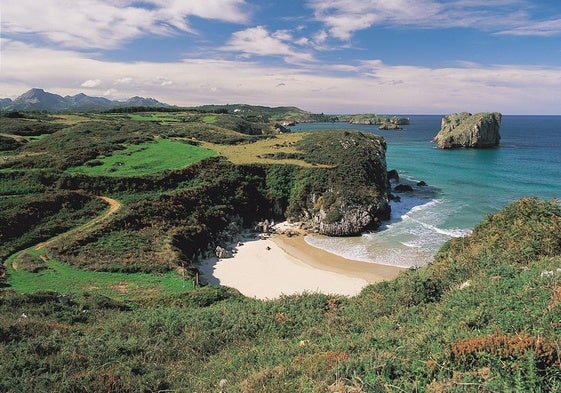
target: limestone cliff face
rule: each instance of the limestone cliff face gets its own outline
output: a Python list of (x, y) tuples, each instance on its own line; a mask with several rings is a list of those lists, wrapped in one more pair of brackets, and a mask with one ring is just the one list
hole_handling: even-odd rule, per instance
[(501, 114), (497, 112), (478, 113), (474, 115), (465, 112), (447, 115), (442, 118), (441, 129), (437, 135), (433, 140), (437, 144), (437, 148), (442, 149), (467, 148), (490, 148), (499, 146), (500, 136)]
[(327, 236), (348, 236), (357, 235), (366, 230), (374, 229), (390, 217), (389, 196), (389, 187), (385, 155), (386, 151), (386, 143), (381, 136), (353, 131), (323, 131), (310, 134), (298, 147), (305, 152), (307, 158), (313, 160), (314, 168), (302, 173), (298, 188), (299, 192), (294, 199), (300, 202), (296, 210), (300, 220), (304, 221), (310, 229)]
[(386, 198), (382, 198), (376, 201), (370, 201), (373, 203), (358, 203), (348, 200), (343, 201), (335, 207), (339, 217), (335, 220), (330, 219), (329, 212), (324, 209), (320, 209), (313, 217), (312, 221), (318, 233), (330, 236), (350, 236), (357, 235), (366, 230), (374, 229), (380, 226), (382, 220), (389, 220), (391, 211), (388, 202)]

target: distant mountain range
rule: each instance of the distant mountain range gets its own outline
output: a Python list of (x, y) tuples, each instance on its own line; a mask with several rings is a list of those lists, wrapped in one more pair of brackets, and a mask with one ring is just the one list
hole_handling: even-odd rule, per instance
[(170, 107), (170, 105), (160, 102), (152, 98), (147, 98), (135, 96), (125, 101), (115, 101), (100, 97), (94, 97), (88, 96), (82, 93), (72, 96), (62, 96), (44, 91), (43, 89), (33, 88), (12, 101), (10, 98), (0, 98), (0, 111), (36, 111), (59, 112), (68, 112), (72, 111), (81, 112), (88, 112), (101, 111), (123, 107)]

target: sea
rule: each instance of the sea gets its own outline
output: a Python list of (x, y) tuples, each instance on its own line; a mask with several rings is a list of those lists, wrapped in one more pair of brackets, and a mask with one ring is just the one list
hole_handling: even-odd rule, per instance
[[(306, 235), (306, 241), (311, 245), (350, 259), (403, 267), (423, 266), (429, 263), (442, 245), (451, 238), (469, 235), (475, 226), (488, 215), (496, 212), (515, 200), (529, 196), (549, 200), (555, 198), (561, 199), (561, 116), (525, 116), (503, 115), (500, 132), (501, 136), (500, 146), (495, 149), (481, 149), (439, 150), (432, 141), (440, 129), (441, 116), (429, 115), (412, 115), (404, 130), (379, 131), (375, 125), (357, 125), (345, 123), (302, 123), (291, 127), (292, 131), (318, 131), (329, 129), (354, 129), (383, 136), (387, 143), (386, 159), (388, 170), (394, 169), (398, 171), (401, 183), (412, 185), (413, 191), (399, 194), (401, 201), (391, 202), (392, 218), (375, 231), (356, 237), (335, 238), (316, 235)], [(423, 180), (428, 186), (416, 185)]]

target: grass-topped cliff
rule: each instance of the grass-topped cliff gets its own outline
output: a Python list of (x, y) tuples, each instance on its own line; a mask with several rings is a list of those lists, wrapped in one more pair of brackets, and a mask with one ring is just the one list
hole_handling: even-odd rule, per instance
[[(207, 108), (194, 111), (65, 115), (43, 115), (21, 114), (0, 118), (1, 131), (6, 137), (19, 140), (19, 147), (6, 151), (0, 165), (2, 218), (7, 224), (0, 227), (0, 239), (5, 245), (0, 253), (2, 259), (33, 244), (47, 239), (79, 224), (78, 217), (90, 218), (93, 211), (89, 206), (104, 206), (95, 196), (109, 196), (123, 205), (110, 221), (83, 232), (74, 232), (51, 244), (45, 251), (49, 258), (91, 271), (162, 273), (176, 270), (189, 277), (195, 274), (197, 261), (208, 251), (230, 242), (237, 231), (265, 218), (305, 220), (310, 228), (328, 234), (355, 234), (365, 229), (374, 228), (389, 214), (384, 142), (382, 138), (353, 131), (332, 131), (312, 134), (300, 133), (278, 134), (263, 121), (278, 121), (280, 107), (266, 113), (265, 108), (237, 106), (240, 110), (235, 113)], [(81, 194), (81, 204), (70, 204)], [(295, 109), (287, 108), (287, 116), (291, 116)]]

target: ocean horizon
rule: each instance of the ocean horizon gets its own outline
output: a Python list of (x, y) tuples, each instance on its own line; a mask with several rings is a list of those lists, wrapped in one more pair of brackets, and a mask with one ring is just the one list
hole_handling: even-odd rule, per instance
[[(412, 185), (414, 192), (394, 193), (402, 198), (400, 202), (391, 201), (392, 215), (378, 230), (355, 237), (335, 238), (316, 235), (308, 235), (305, 240), (311, 245), (350, 259), (403, 267), (422, 266), (430, 262), (440, 247), (451, 238), (468, 235), (484, 217), (500, 210), (510, 203), (523, 197), (536, 197), (547, 200), (561, 197), (561, 116), (551, 115), (503, 115), (500, 133), (501, 137), (500, 147), (493, 149), (474, 149), (438, 150), (432, 140), (440, 130), (441, 115), (407, 115), (410, 119), (410, 125), (404, 126), (404, 130), (379, 131), (376, 125), (360, 125), (344, 123), (302, 123), (289, 128), (293, 131), (319, 131), (323, 129), (353, 129), (382, 135), (387, 143), (386, 159), (388, 170), (394, 169), (398, 171), (401, 183)], [(421, 181), (426, 182), (426, 186), (416, 185)]]

